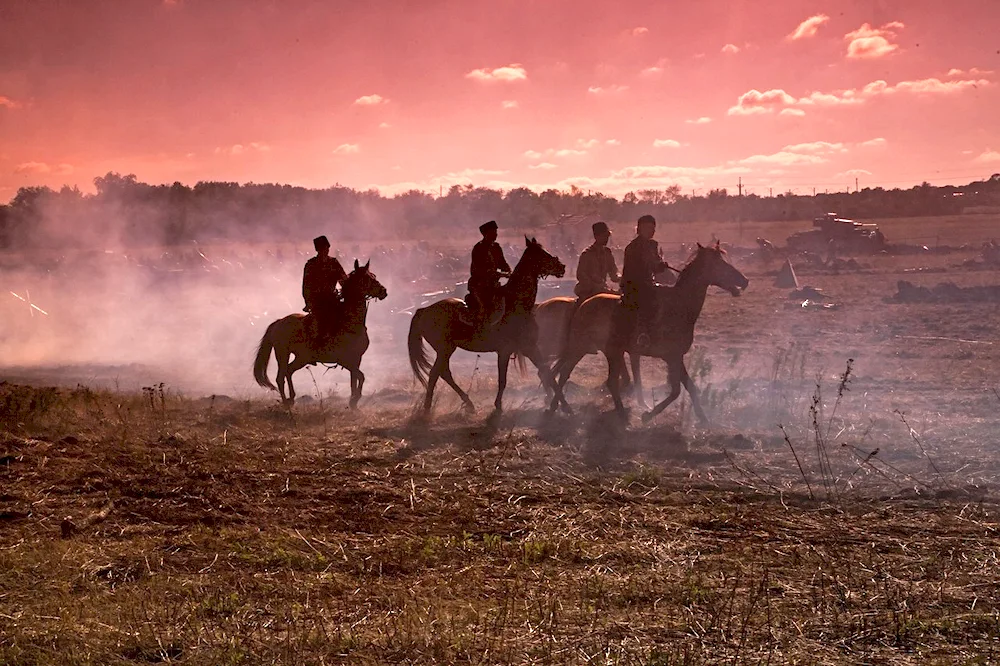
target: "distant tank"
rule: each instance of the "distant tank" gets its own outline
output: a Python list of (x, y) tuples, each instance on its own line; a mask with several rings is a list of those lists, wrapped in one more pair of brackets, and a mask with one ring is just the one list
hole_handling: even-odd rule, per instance
[(876, 253), (886, 249), (887, 244), (885, 236), (874, 223), (862, 223), (839, 217), (834, 213), (828, 213), (813, 219), (814, 229), (793, 234), (786, 239), (787, 249), (797, 252), (803, 251), (820, 253), (832, 250), (836, 252), (852, 254), (869, 253)]

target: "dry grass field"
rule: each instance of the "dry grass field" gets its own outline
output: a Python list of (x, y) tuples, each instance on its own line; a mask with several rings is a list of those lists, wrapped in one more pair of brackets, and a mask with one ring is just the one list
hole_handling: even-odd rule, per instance
[[(444, 386), (428, 421), (413, 416), (420, 388), (409, 380), (401, 350), (384, 352), (358, 412), (345, 410), (346, 373), (296, 375), (301, 401), (290, 411), (265, 392), (206, 397), (169, 383), (137, 391), (88, 387), (56, 371), (0, 370), (0, 469), (0, 664), (334, 664), (338, 663), (603, 664), (986, 664), (1000, 662), (1000, 457), (995, 450), (1000, 429), (1000, 302), (899, 303), (893, 300), (899, 279), (928, 287), (947, 281), (962, 287), (1000, 284), (998, 270), (976, 261), (976, 250), (935, 254), (931, 240), (927, 252), (859, 258), (855, 267), (797, 263), (800, 282), (822, 289), (836, 308), (806, 307), (772, 284), (781, 258), (733, 257), (752, 282), (742, 298), (711, 290), (688, 363), (713, 424), (696, 426), (686, 397), (647, 426), (634, 413), (626, 428), (608, 413), (610, 399), (600, 391), (603, 361), (585, 361), (569, 388), (576, 414), (545, 416), (537, 377), (513, 374), (502, 419), (485, 423), (495, 384), (494, 357), (456, 359), (456, 379), (470, 389), (481, 413), (467, 416)], [(955, 247), (988, 239), (996, 219), (884, 221), (889, 240), (934, 236)], [(803, 225), (750, 225), (742, 230), (745, 246), (761, 235), (779, 241)], [(663, 368), (644, 362), (647, 396), (664, 397)], [(678, 240), (707, 240), (707, 229), (690, 227), (661, 232)], [(734, 225), (710, 229), (725, 241), (740, 234)]]

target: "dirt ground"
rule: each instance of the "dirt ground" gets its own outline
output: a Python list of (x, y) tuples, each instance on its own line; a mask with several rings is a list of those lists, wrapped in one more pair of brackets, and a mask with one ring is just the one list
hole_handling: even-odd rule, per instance
[[(732, 255), (751, 283), (741, 298), (711, 290), (687, 364), (713, 423), (696, 426), (687, 397), (645, 426), (634, 412), (626, 428), (609, 413), (600, 359), (588, 360), (574, 376), (568, 395), (576, 414), (545, 416), (537, 377), (513, 374), (502, 419), (486, 423), (495, 383), (495, 357), (456, 356), (456, 379), (470, 390), (481, 411), (468, 416), (444, 386), (429, 420), (414, 415), (420, 388), (409, 379), (400, 350), (379, 350), (360, 411), (346, 411), (347, 376), (340, 371), (297, 376), (301, 401), (289, 411), (264, 391), (198, 392), (154, 365), (30, 364), (0, 370), (0, 483), (0, 664), (216, 663), (221, 664), (439, 663), (666, 664), (762, 663), (985, 664), (1000, 661), (1000, 521), (1000, 460), (997, 455), (1000, 302), (897, 303), (898, 280), (929, 287), (948, 281), (960, 287), (1000, 285), (998, 270), (977, 261), (976, 244), (989, 237), (990, 220), (957, 219), (883, 226), (890, 239), (934, 233), (959, 250), (856, 258), (857, 266), (793, 259), (799, 280), (825, 294), (827, 309), (772, 285), (784, 258)], [(644, 362), (647, 393), (664, 396), (663, 368)], [(113, 390), (109, 376), (148, 387)], [(762, 227), (742, 229), (747, 237), (773, 233)]]

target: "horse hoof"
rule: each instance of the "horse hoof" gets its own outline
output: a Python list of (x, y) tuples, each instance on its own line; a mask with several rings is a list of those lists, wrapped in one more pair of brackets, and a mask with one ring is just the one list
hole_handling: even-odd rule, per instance
[(572, 408), (567, 403), (566, 405), (562, 405), (561, 409), (562, 409), (563, 413), (567, 415), (571, 415), (574, 413)]
[(641, 416), (641, 419), (644, 424), (649, 422), (650, 421), (654, 418), (654, 414), (652, 412), (646, 411), (648, 412), (644, 412)]
[(465, 413), (470, 414), (474, 414), (476, 411), (475, 405), (471, 402), (464, 403), (462, 408)]

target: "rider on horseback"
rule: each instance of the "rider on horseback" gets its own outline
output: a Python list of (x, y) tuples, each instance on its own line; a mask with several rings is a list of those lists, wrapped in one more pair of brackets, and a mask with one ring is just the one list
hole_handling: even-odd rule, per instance
[(503, 307), (499, 278), (511, 276), (511, 269), (504, 256), (502, 248), (497, 242), (498, 226), (495, 221), (490, 221), (478, 227), (484, 238), (474, 246), (471, 257), (470, 278), (468, 282), (468, 294), (465, 300), (469, 308), (470, 321), (466, 321), (478, 330), (484, 327)]
[(330, 243), (325, 236), (319, 236), (313, 241), (317, 254), (306, 262), (303, 274), (302, 292), (305, 303), (304, 310), (314, 316), (316, 323), (315, 333), (321, 341), (333, 336), (337, 311), (340, 304), (340, 296), (336, 286), (346, 279), (347, 275), (339, 261), (330, 255)]
[(595, 239), (594, 243), (584, 250), (579, 259), (576, 273), (577, 281), (574, 291), (580, 303), (597, 294), (604, 293), (611, 293), (606, 282), (609, 277), (613, 283), (619, 281), (617, 266), (611, 250), (608, 246), (611, 234), (606, 222), (597, 222), (592, 225), (592, 231)]
[[(621, 281), (622, 289), (622, 297), (621, 301), (623, 308), (620, 333), (623, 345), (635, 339), (640, 346), (648, 345), (652, 324), (656, 321), (657, 311), (656, 286), (655, 275), (669, 268), (668, 264), (662, 260), (657, 241), (653, 240), (656, 228), (655, 218), (651, 215), (643, 215), (637, 221), (637, 235), (625, 249)], [(638, 338), (633, 337), (638, 327)]]

